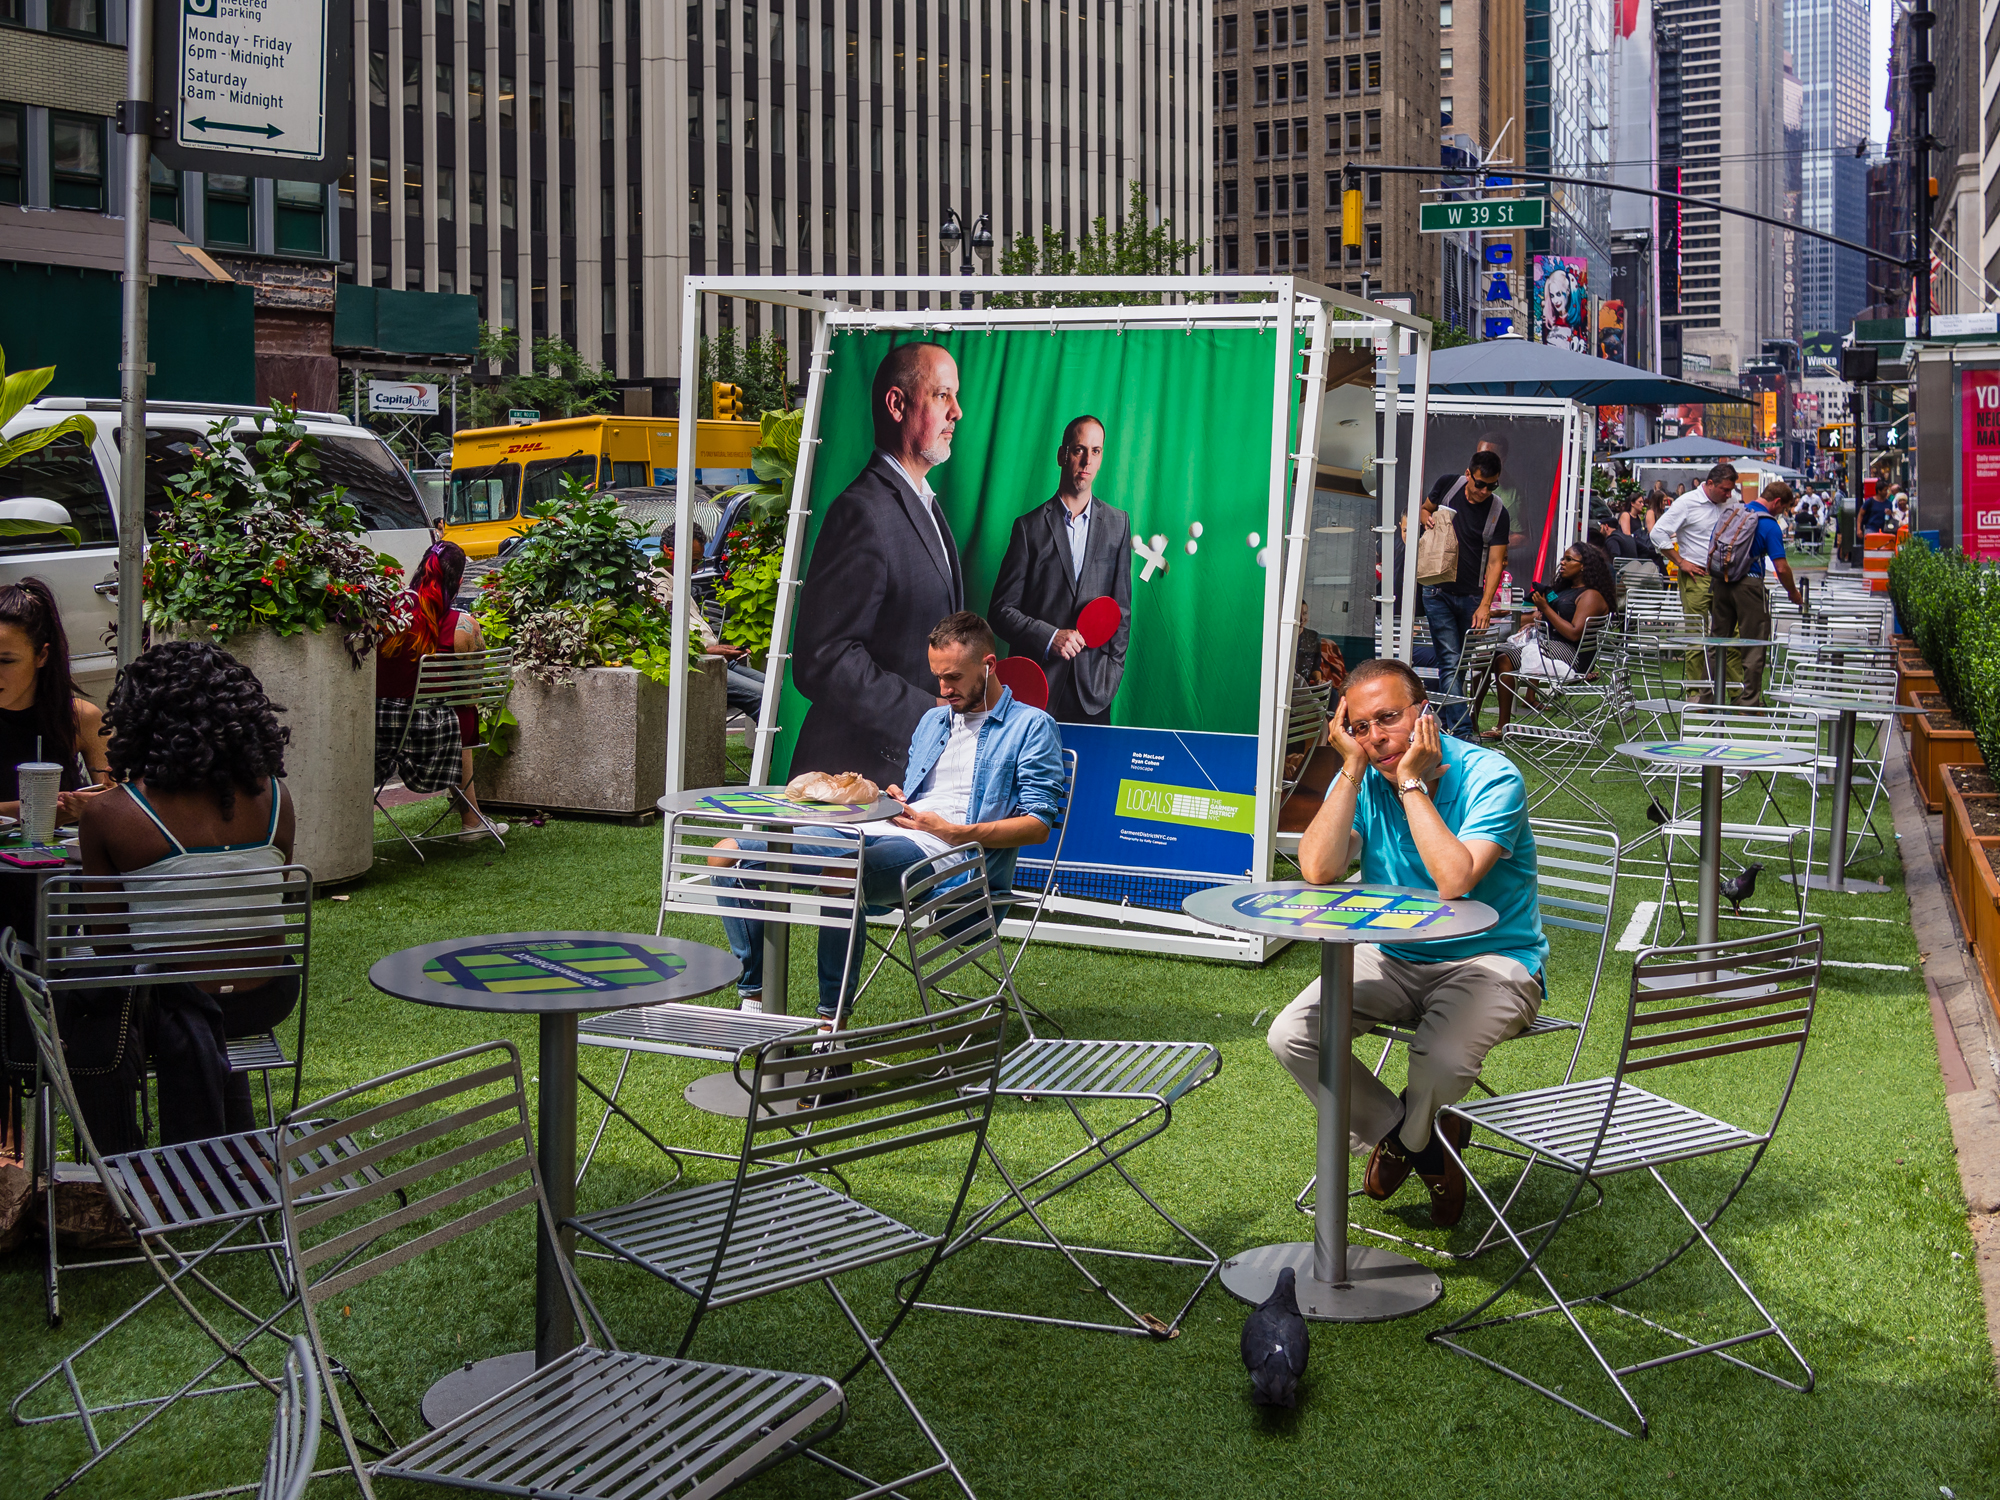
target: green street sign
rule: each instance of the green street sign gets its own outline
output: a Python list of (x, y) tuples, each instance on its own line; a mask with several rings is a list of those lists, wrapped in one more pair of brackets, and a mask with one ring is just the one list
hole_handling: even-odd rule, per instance
[(526, 425), (540, 421), (541, 415), (538, 410), (530, 409), (510, 409), (508, 413), (509, 423), (515, 425)]
[(1546, 200), (1539, 197), (1427, 203), (1420, 205), (1420, 232), (1457, 232), (1477, 230), (1541, 229), (1545, 224)]

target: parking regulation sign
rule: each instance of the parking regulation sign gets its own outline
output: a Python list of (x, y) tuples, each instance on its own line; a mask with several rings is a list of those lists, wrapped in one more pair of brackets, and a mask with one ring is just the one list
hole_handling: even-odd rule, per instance
[(154, 147), (169, 167), (313, 181), (332, 181), (345, 168), (347, 126), (343, 87), (351, 23), (351, 0), (156, 0), (156, 100), (165, 114), (166, 135)]

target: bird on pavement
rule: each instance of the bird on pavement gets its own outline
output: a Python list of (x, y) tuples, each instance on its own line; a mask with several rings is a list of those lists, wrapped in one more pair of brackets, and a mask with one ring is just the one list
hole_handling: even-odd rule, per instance
[(1252, 1380), (1253, 1399), (1257, 1404), (1295, 1408), (1298, 1379), (1306, 1369), (1309, 1349), (1307, 1326), (1297, 1304), (1295, 1270), (1288, 1266), (1280, 1270), (1272, 1294), (1248, 1315), (1241, 1338), (1241, 1358)]
[(1754, 892), (1757, 877), (1764, 867), (1761, 863), (1752, 863), (1745, 866), (1738, 875), (1721, 881), (1719, 886), (1720, 894), (1731, 902), (1733, 915), (1740, 915), (1740, 903), (1751, 897)]

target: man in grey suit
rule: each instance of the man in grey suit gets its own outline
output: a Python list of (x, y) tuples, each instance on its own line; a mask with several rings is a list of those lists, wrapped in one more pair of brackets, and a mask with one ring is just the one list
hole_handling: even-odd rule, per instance
[[(1049, 713), (1060, 722), (1109, 724), (1111, 704), (1121, 682), (1129, 638), (1131, 607), (1131, 531), (1129, 514), (1094, 495), (1092, 486), (1104, 458), (1105, 428), (1096, 417), (1080, 415), (1066, 426), (1056, 457), (1061, 477), (1056, 495), (1016, 520), (992, 591), (990, 617), (1012, 653), (1029, 657), (1043, 666), (1050, 685)], [(1104, 595), (1115, 599), (1122, 616), (1114, 636), (1099, 647), (1087, 647), (1075, 624), (1083, 606)]]
[(789, 773), (858, 771), (885, 787), (901, 779), (917, 721), (939, 702), (929, 661), (928, 636), (936, 621), (965, 608), (958, 545), (925, 476), (948, 459), (959, 410), (957, 364), (940, 345), (907, 342), (892, 349), (875, 372), (871, 400), (877, 450), (867, 465), (830, 506), (817, 536), (798, 606), (793, 649), (793, 684), (810, 703), (794, 752)]

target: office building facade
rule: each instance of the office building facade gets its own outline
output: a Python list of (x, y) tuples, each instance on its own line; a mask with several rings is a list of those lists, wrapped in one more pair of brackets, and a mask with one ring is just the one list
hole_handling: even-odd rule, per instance
[[(1799, 85), (1798, 220), (1803, 226), (1859, 243), (1866, 242), (1868, 160), (1855, 148), (1869, 136), (1872, 67), (1869, 52), (1870, 0), (1785, 0), (1786, 49)], [(1796, 254), (1799, 330), (1845, 331), (1867, 301), (1866, 257), (1800, 236)]]

